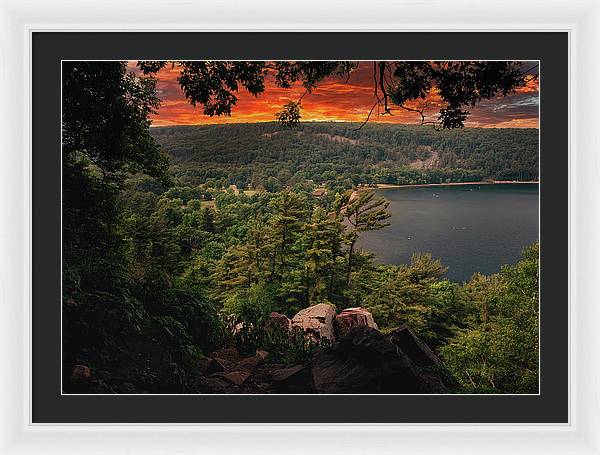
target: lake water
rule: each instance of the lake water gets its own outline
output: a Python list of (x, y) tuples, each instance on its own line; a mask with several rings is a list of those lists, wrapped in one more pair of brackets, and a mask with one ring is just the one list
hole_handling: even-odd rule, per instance
[(409, 263), (413, 252), (429, 252), (449, 268), (445, 276), (454, 281), (467, 281), (475, 271), (487, 274), (498, 272), (502, 264), (512, 264), (519, 260), (523, 247), (538, 240), (538, 207), (539, 189), (537, 184), (498, 184), (492, 185), (443, 186), (376, 190), (390, 202), (388, 211), (393, 215), (389, 220), (391, 225), (381, 230), (363, 233), (358, 247), (375, 253), (377, 262), (394, 264)]

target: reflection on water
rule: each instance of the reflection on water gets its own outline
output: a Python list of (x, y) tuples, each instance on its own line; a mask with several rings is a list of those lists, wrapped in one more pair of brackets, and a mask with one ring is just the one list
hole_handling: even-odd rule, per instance
[(449, 268), (446, 277), (456, 281), (466, 281), (477, 271), (487, 274), (499, 271), (501, 264), (516, 262), (519, 258), (522, 248), (538, 240), (538, 184), (499, 184), (487, 185), (387, 189), (377, 192), (390, 201), (391, 225), (381, 230), (364, 233), (358, 247), (374, 252), (378, 262), (395, 264), (408, 263), (413, 252), (429, 252)]

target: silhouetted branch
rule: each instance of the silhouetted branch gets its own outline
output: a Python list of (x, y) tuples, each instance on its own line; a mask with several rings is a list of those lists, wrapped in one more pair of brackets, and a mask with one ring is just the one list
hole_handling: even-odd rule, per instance
[[(525, 71), (520, 74), (522, 76), (529, 74), (529, 72), (539, 67), (539, 64), (537, 64)], [(539, 71), (538, 74), (539, 76)]]
[[(524, 78), (525, 83), (528, 83), (539, 78), (539, 70), (537, 73), (532, 75), (531, 74), (529, 78)], [(527, 76), (533, 70), (539, 67), (539, 64), (537, 64), (532, 67), (524, 71), (519, 75), (521, 76)]]
[(381, 103), (381, 99), (378, 98), (378, 99), (372, 107), (369, 112), (367, 117), (363, 123), (357, 128), (353, 131), (358, 131), (362, 129), (368, 122), (372, 113), (376, 106), (377, 106)]
[(380, 88), (383, 94), (383, 100), (384, 114), (386, 113), (390, 113), (388, 106), (388, 98), (389, 96), (386, 90), (385, 85), (385, 62), (380, 62), (379, 65), (379, 80)]

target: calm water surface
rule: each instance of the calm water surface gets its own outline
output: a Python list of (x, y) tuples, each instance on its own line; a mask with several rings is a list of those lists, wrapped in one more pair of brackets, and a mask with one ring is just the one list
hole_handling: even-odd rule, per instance
[(378, 194), (390, 201), (389, 210), (392, 216), (389, 220), (391, 225), (381, 230), (364, 233), (358, 247), (375, 253), (378, 262), (396, 264), (409, 263), (413, 252), (429, 252), (449, 268), (446, 276), (453, 281), (467, 281), (475, 271), (487, 274), (498, 272), (502, 264), (511, 264), (519, 260), (522, 248), (538, 240), (538, 197), (539, 189), (537, 184), (499, 184), (495, 185), (480, 185), (410, 188), (378, 190)]

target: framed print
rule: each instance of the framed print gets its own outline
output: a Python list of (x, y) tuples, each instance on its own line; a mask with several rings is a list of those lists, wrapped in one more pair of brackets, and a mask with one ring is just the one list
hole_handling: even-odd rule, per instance
[[(595, 193), (586, 186), (598, 159), (580, 148), (596, 130), (583, 128), (598, 114), (574, 117), (598, 98), (581, 68), (595, 67), (580, 40), (590, 25), (566, 25), (555, 15), (549, 27), (510, 27), (453, 29), (399, 26), (374, 29), (366, 24), (350, 32), (343, 27), (223, 27), (215, 26), (51, 29), (10, 14), (8, 19), (27, 26), (25, 62), (29, 78), (21, 125), (6, 133), (7, 139), (24, 130), (29, 138), (6, 168), (23, 167), (29, 177), (7, 176), (6, 182), (23, 189), (16, 243), (7, 249), (23, 267), (7, 268), (6, 276), (20, 276), (6, 331), (27, 351), (24, 373), (25, 414), (3, 430), (33, 447), (67, 428), (78, 442), (89, 432), (103, 427), (107, 440), (94, 442), (94, 451), (180, 451), (198, 444), (207, 450), (264, 451), (260, 439), (345, 438), (348, 452), (368, 450), (359, 439), (376, 431), (385, 452), (394, 452), (399, 436), (414, 450), (428, 434), (427, 452), (528, 451), (594, 453), (599, 449), (589, 431), (598, 419), (593, 389), (597, 386), (597, 361), (588, 356), (598, 339), (591, 327), (597, 309), (585, 302), (596, 244), (591, 227), (578, 221)], [(49, 449), (63, 453), (73, 442), (56, 443)], [(522, 19), (534, 17), (527, 4)], [(583, 17), (583, 6), (568, 17)], [(322, 450), (340, 450), (326, 441)], [(392, 16), (402, 10), (386, 5)]]
[[(50, 67), (51, 51), (76, 43), (69, 59), (60, 58), (61, 133), (60, 192), (51, 192), (48, 181), (39, 196), (61, 195), (62, 276), (55, 288), (62, 296), (59, 352), (62, 366), (60, 395), (52, 394), (50, 377), (33, 378), (33, 421), (62, 419), (51, 415), (86, 399), (89, 409), (114, 394), (150, 404), (159, 395), (179, 409), (171, 418), (166, 409), (117, 411), (115, 398), (102, 419), (188, 421), (271, 422), (293, 403), (296, 411), (284, 417), (291, 422), (408, 422), (391, 411), (397, 406), (414, 406), (410, 421), (507, 421), (506, 411), (520, 405), (520, 422), (567, 422), (567, 306), (543, 305), (543, 295), (566, 296), (566, 280), (560, 280), (568, 246), (557, 248), (565, 234), (566, 193), (552, 182), (565, 182), (566, 126), (566, 76), (551, 69), (567, 62), (567, 34), (477, 34), (478, 42), (502, 39), (507, 53), (465, 60), (453, 49), (467, 48), (474, 35), (360, 34), (145, 34), (144, 43), (173, 40), (174, 49), (199, 40), (215, 42), (199, 59), (175, 58), (122, 60), (74, 56), (82, 48), (90, 54), (97, 38), (92, 34), (33, 34), (33, 64)], [(420, 58), (380, 46), (380, 52), (400, 54), (398, 59), (334, 59), (336, 48), (419, 39), (427, 52), (428, 42), (448, 41), (454, 59)], [(50, 177), (51, 154), (36, 155), (36, 115), (49, 118), (53, 104), (34, 102), (34, 181), (38, 163)], [(296, 60), (283, 59), (285, 52), (269, 48), (269, 42), (301, 43)], [(33, 78), (34, 92), (52, 93), (47, 72)], [(111, 33), (102, 36), (101, 53), (113, 39), (112, 49), (132, 35)], [(57, 355), (46, 340), (37, 347), (41, 357), (40, 368)], [(526, 58), (507, 60), (509, 47), (527, 39), (530, 49), (518, 49)], [(51, 230), (34, 228), (34, 244), (50, 246)], [(307, 415), (306, 400), (332, 403), (316, 416)], [(51, 306), (38, 307), (33, 299), (33, 318), (50, 319)], [(343, 410), (360, 402), (370, 418)], [(324, 54), (313, 53), (327, 39), (331, 50)], [(198, 406), (215, 408), (201, 417), (193, 412)], [(50, 296), (52, 288), (42, 283), (36, 293)], [(253, 48), (273, 59), (258, 60)], [(556, 188), (557, 194), (549, 198), (544, 188)], [(552, 185), (540, 185), (542, 173)], [(41, 260), (33, 266), (51, 269)]]

